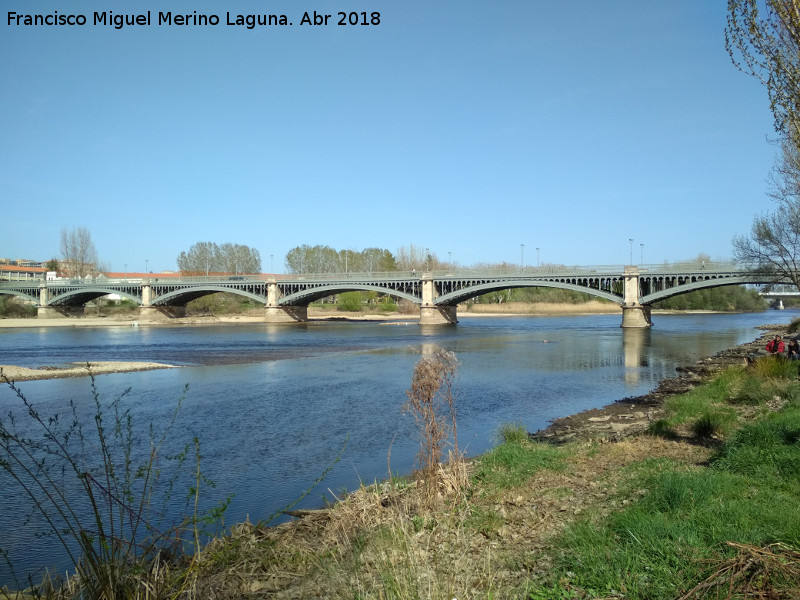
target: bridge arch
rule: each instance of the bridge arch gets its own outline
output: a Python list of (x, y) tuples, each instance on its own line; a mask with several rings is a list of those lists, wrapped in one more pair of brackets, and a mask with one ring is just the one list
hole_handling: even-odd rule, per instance
[(30, 294), (23, 292), (24, 291), (12, 290), (0, 289), (0, 295), (8, 295), (12, 296), (19, 297), (37, 304), (39, 303), (39, 298)]
[(421, 298), (408, 293), (376, 285), (357, 283), (348, 284), (338, 283), (325, 286), (316, 287), (312, 289), (307, 289), (292, 293), (282, 297), (277, 301), (278, 305), (284, 306), (295, 305), (306, 306), (316, 300), (335, 294), (353, 291), (374, 291), (381, 294), (408, 300), (416, 304), (421, 304)]
[(622, 304), (622, 298), (606, 291), (582, 285), (556, 280), (536, 280), (532, 281), (504, 281), (488, 282), (463, 288), (437, 297), (434, 302), (438, 305), (454, 305), (484, 294), (500, 290), (537, 287), (543, 287), (570, 290), (609, 300), (618, 304)]
[(230, 293), (245, 297), (256, 301), (262, 304), (266, 304), (266, 297), (249, 291), (224, 286), (206, 285), (204, 286), (195, 286), (188, 288), (173, 290), (159, 295), (152, 298), (151, 304), (154, 306), (185, 306), (187, 303), (202, 297), (216, 293)]
[(95, 287), (88, 288), (70, 290), (53, 296), (48, 299), (44, 306), (81, 306), (93, 300), (109, 295), (118, 295), (141, 305), (141, 298), (129, 293), (120, 290)]
[[(719, 277), (710, 276), (706, 277), (678, 278), (673, 277), (673, 287), (664, 288), (639, 297), (642, 304), (651, 305), (656, 302), (680, 295), (699, 290), (734, 285), (739, 285), (759, 283), (769, 283), (754, 280), (752, 276), (743, 276)], [(643, 287), (641, 281), (640, 288)]]

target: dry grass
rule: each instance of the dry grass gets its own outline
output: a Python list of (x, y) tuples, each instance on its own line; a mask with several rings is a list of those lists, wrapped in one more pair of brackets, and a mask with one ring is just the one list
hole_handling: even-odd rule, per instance
[(726, 543), (737, 551), (736, 557), (714, 564), (714, 571), (703, 581), (680, 599), (684, 600), (710, 598), (730, 600), (737, 598), (747, 598), (769, 600), (795, 600), (800, 597), (800, 588), (797, 583), (800, 579), (800, 551), (781, 544), (774, 544), (764, 547), (759, 547), (731, 542)]
[(647, 457), (664, 457), (694, 465), (706, 461), (709, 449), (645, 436), (616, 443), (585, 443), (572, 445), (566, 467), (557, 471), (545, 469), (512, 488), (496, 491), (466, 487), (474, 464), (463, 461), (439, 465), (436, 500), (432, 503), (423, 483), (382, 483), (360, 488), (329, 509), (297, 513), (301, 518), (274, 528), (248, 524), (237, 525), (229, 537), (216, 540), (202, 551), (197, 596), (204, 598), (452, 598), (524, 597), (526, 583), (548, 573), (552, 562), (550, 540), (568, 524), (585, 515), (602, 515), (625, 506), (618, 496), (619, 485), (628, 475), (623, 468)]

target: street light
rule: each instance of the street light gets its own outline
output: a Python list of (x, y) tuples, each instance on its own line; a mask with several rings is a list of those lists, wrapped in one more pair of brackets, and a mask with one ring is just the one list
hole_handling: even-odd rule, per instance
[(536, 248), (537, 256), (537, 267), (539, 267), (540, 266), (539, 255), (540, 248), (538, 247)]
[(521, 257), (520, 266), (522, 271), (524, 271), (524, 244), (520, 244), (521, 248)]
[(145, 273), (148, 273), (148, 267), (149, 259), (145, 259), (146, 266)]
[(629, 264), (633, 265), (632, 252), (633, 238), (629, 238), (630, 248), (630, 262)]

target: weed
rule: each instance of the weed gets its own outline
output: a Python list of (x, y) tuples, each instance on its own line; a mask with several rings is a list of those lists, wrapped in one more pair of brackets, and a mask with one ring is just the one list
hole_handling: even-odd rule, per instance
[(457, 360), (454, 354), (437, 347), (433, 352), (420, 359), (416, 365), (413, 373), (411, 389), (407, 391), (408, 399), (403, 409), (413, 415), (420, 432), (420, 449), (418, 456), (420, 471), (430, 496), (438, 485), (438, 477), (446, 445), (452, 443), (451, 459), (461, 460), (458, 448), (457, 427), (457, 414), (453, 387), (457, 366)]
[(650, 435), (662, 437), (666, 439), (675, 439), (679, 437), (675, 430), (671, 426), (668, 420), (664, 419), (658, 419), (658, 420), (651, 422), (648, 427), (647, 432)]
[(722, 417), (719, 413), (707, 412), (700, 416), (692, 425), (692, 430), (697, 437), (707, 439), (717, 436), (722, 433), (723, 429), (724, 421)]
[(759, 358), (753, 362), (750, 368), (756, 375), (763, 379), (776, 378), (790, 379), (797, 378), (798, 374), (798, 366), (797, 362), (787, 360), (783, 357), (765, 356)]
[[(149, 581), (152, 588), (175, 593), (186, 589), (193, 569), (183, 569), (171, 576), (167, 565), (183, 558), (188, 543), (198, 552), (204, 528), (220, 523), (227, 501), (207, 513), (197, 511), (201, 486), (214, 485), (201, 474), (199, 466), (199, 442), (196, 438), (173, 456), (165, 450), (182, 402), (188, 390), (187, 386), (160, 433), (151, 425), (146, 449), (138, 446), (130, 410), (125, 404), (130, 388), (108, 402), (101, 396), (90, 368), (86, 365), (91, 382), (92, 410), (88, 415), (71, 400), (66, 415), (42, 415), (14, 382), (0, 371), (0, 380), (12, 390), (20, 404), (0, 419), (0, 466), (32, 504), (30, 519), (38, 516), (46, 525), (46, 533), (56, 538), (76, 570), (76, 580), (82, 598), (127, 598), (142, 582), (143, 577), (171, 577), (168, 581)], [(175, 503), (174, 489), (184, 472), (193, 474), (194, 484), (186, 498), (183, 511), (176, 517), (168, 517)], [(191, 449), (193, 445), (195, 466), (191, 471)], [(10, 557), (5, 558), (13, 573)]]
[(522, 444), (527, 443), (531, 440), (527, 431), (523, 423), (507, 423), (500, 426), (498, 430), (497, 437), (501, 443), (511, 443)]

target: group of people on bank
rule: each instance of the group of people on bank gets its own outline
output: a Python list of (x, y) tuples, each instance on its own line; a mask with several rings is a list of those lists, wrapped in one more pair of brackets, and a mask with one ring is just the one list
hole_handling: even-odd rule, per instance
[(788, 348), (785, 344), (784, 341), (780, 335), (776, 335), (773, 339), (768, 342), (765, 349), (769, 354), (788, 359), (789, 360), (800, 360), (800, 343), (797, 338), (789, 340)]

